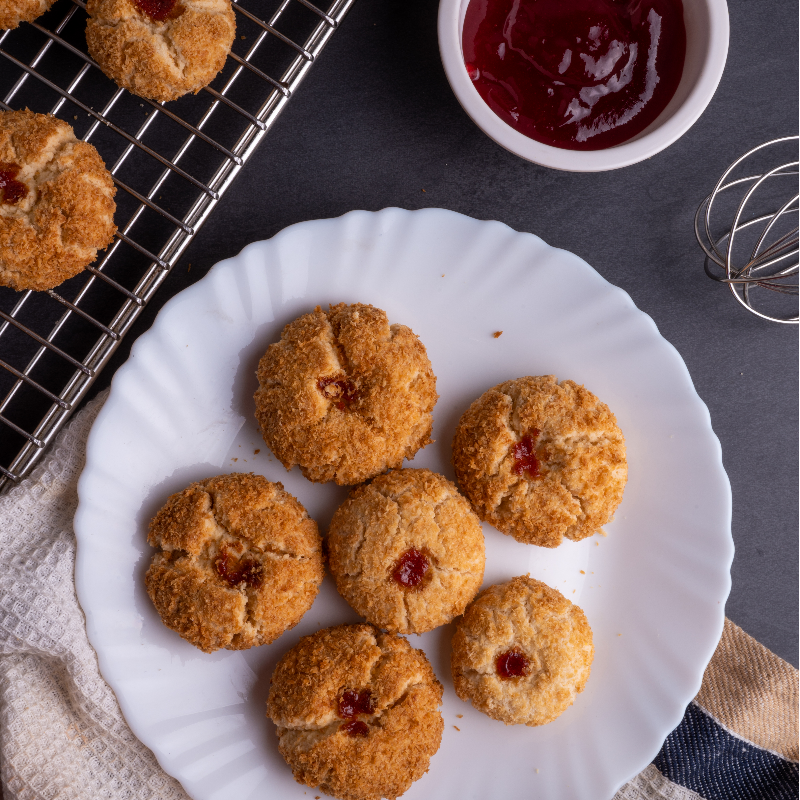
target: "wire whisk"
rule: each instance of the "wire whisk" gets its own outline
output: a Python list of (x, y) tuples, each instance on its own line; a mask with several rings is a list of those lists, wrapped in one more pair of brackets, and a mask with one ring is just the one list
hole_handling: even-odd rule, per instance
[[(763, 319), (776, 322), (797, 324), (800, 319), (796, 313), (792, 316), (779, 316), (766, 310), (754, 308), (753, 299), (763, 300), (767, 295), (753, 290), (762, 289), (785, 295), (798, 295), (798, 225), (786, 230), (788, 220), (798, 213), (798, 193), (794, 194), (779, 205), (775, 212), (759, 213), (752, 217), (744, 216), (748, 204), (753, 205), (764, 197), (753, 200), (760, 189), (763, 193), (768, 183), (791, 181), (790, 190), (797, 190), (798, 160), (788, 161), (765, 171), (726, 182), (737, 167), (760, 151), (793, 141), (798, 142), (799, 136), (777, 138), (753, 148), (740, 157), (727, 168), (711, 193), (700, 205), (695, 216), (695, 235), (706, 255), (705, 270), (709, 277), (728, 286), (735, 299), (749, 311)], [(723, 235), (715, 239), (711, 232), (712, 207), (720, 194), (736, 187), (747, 188), (738, 206), (732, 224)], [(750, 240), (755, 239), (755, 243), (744, 264), (738, 267), (734, 262), (736, 237), (747, 229)]]

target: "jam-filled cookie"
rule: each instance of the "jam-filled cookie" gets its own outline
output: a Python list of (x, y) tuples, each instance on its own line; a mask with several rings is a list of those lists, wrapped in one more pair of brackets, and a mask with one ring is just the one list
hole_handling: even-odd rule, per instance
[(523, 576), (492, 586), (480, 594), (457, 623), (452, 642), (452, 675), (457, 695), (485, 714), (506, 724), (541, 725), (552, 721), (571, 705), (588, 680), (594, 653), (591, 629), (582, 610), (542, 582)]
[(259, 388), (255, 394), (256, 414), (264, 440), (287, 470), (298, 464), (305, 478), (318, 482), (331, 481), (344, 485), (357, 484), (414, 457), (417, 451), (431, 441), (432, 410), (437, 399), (435, 377), (424, 346), (408, 327), (389, 323), (385, 312), (368, 304), (335, 305), (325, 312), (319, 307), (285, 326), (279, 342), (271, 344), (258, 365)]
[(479, 520), (452, 482), (426, 469), (402, 469), (378, 476), (368, 484), (356, 488), (333, 516), (327, 540), (330, 567), (340, 593), (356, 611), (373, 624), (396, 633), (422, 633), (449, 622), (461, 613), (478, 591), (482, 582), (485, 562), (484, 538)]
[(16, 28), (20, 22), (31, 22), (47, 11), (55, 0), (0, 0), (0, 30), (6, 30)]
[(87, 9), (90, 17), (87, 24), (86, 36), (89, 52), (103, 71), (120, 86), (140, 96), (157, 101), (174, 100), (189, 92), (197, 92), (211, 82), (224, 65), (232, 46), (235, 34), (235, 19), (230, 0), (88, 0)]
[(301, 639), (278, 663), (272, 677), (267, 713), (277, 727), (279, 749), (299, 783), (316, 788), (343, 800), (375, 800), (398, 797), (427, 772), (431, 757), (438, 751), (444, 726), (440, 711), (442, 689), (424, 653), (411, 647), (406, 640), (363, 624), (328, 628)]
[(453, 443), (453, 460), (458, 484), (481, 518), (518, 541), (548, 547), (557, 547), (565, 537), (577, 541), (592, 535), (611, 519), (621, 500), (628, 475), (624, 437), (611, 410), (587, 389), (567, 379), (559, 384), (554, 376), (523, 377), (499, 384), (474, 401), (458, 423)]
[(281, 486), (255, 474), (229, 474), (198, 482), (171, 496), (150, 524), (148, 542), (158, 549), (146, 574), (146, 589), (165, 625), (206, 653), (223, 648), (234, 650), (270, 643), (297, 623), (313, 603), (323, 577), (323, 560), (319, 530), (302, 505)]
[(113, 219), (116, 207), (113, 199), (116, 191), (113, 181), (96, 149), (90, 144), (77, 140), (71, 125), (52, 116), (21, 110), (17, 111), (0, 111), (0, 284), (19, 290), (48, 290), (74, 276), (96, 259), (98, 250), (107, 247), (113, 239), (116, 229)]

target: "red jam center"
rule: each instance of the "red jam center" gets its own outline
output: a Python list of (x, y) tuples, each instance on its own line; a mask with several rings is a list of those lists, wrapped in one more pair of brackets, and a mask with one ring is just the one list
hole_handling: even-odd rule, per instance
[(530, 671), (530, 663), (527, 657), (523, 653), (518, 650), (512, 649), (498, 656), (496, 660), (496, 669), (499, 676), (504, 679), (529, 676)]
[(627, 141), (648, 126), (670, 102), (682, 77), (686, 46), (682, 0), (470, 0), (461, 37), (467, 72), (483, 99), (502, 120), (529, 138), (557, 147), (576, 150), (599, 150)]
[(372, 714), (374, 710), (372, 702), (370, 690), (366, 689), (360, 691), (347, 689), (342, 694), (338, 702), (338, 708), (339, 716), (346, 719), (350, 719), (355, 717), (359, 714)]
[(182, 6), (175, 7), (178, 0), (134, 0), (135, 4), (141, 12), (155, 21), (163, 21), (169, 18), (176, 18), (183, 10)]
[(0, 201), (4, 204), (15, 204), (26, 197), (29, 191), (27, 186), (22, 181), (15, 180), (20, 170), (19, 165), (7, 162), (0, 162)]
[(393, 579), (401, 586), (409, 589), (418, 587), (422, 582), (429, 568), (430, 563), (425, 554), (413, 548), (411, 548), (401, 555), (394, 568), (392, 575)]
[(369, 728), (367, 724), (359, 720), (353, 720), (342, 725), (341, 728), (346, 734), (352, 737), (367, 737), (369, 733)]
[(335, 405), (336, 409), (343, 410), (349, 408), (352, 403), (357, 399), (359, 395), (358, 391), (351, 381), (345, 378), (320, 378), (317, 382), (317, 386), (320, 392)]
[(243, 583), (252, 588), (259, 588), (263, 581), (263, 568), (259, 563), (245, 559), (237, 560), (227, 549), (223, 548), (214, 562), (218, 574), (233, 587)]
[(513, 471), (517, 474), (532, 478), (540, 477), (540, 462), (535, 453), (536, 440), (540, 433), (539, 429), (533, 429), (530, 434), (525, 435), (520, 441), (515, 444), (512, 451), (514, 460)]

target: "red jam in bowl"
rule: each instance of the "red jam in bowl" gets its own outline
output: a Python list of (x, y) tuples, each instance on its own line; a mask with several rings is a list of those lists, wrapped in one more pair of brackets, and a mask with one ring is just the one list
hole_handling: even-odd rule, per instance
[(464, 21), (462, 44), (466, 68), (478, 92), (495, 114), (520, 133), (545, 144), (572, 150), (599, 150), (625, 142), (646, 128), (667, 106), (679, 85), (685, 60), (686, 37), (681, 0), (470, 0)]

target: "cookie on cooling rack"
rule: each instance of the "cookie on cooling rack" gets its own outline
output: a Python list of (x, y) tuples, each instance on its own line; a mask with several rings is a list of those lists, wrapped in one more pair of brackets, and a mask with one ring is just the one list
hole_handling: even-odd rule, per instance
[(0, 30), (14, 29), (22, 22), (31, 22), (46, 12), (55, 0), (0, 0)]
[(424, 346), (410, 329), (398, 323), (390, 326), (385, 312), (368, 304), (335, 305), (325, 312), (319, 307), (285, 326), (279, 342), (270, 345), (256, 370), (260, 388), (255, 393), (256, 415), (264, 440), (287, 470), (298, 464), (305, 478), (318, 482), (331, 481), (345, 485), (357, 484), (414, 457), (418, 450), (431, 442), (432, 410), (436, 401), (436, 380)]
[(316, 788), (343, 800), (374, 800), (398, 797), (427, 772), (430, 759), (438, 750), (444, 726), (440, 711), (442, 689), (424, 653), (411, 647), (406, 640), (363, 624), (328, 628), (301, 639), (278, 663), (272, 676), (267, 713), (277, 727), (279, 749), (299, 783)]
[(92, 145), (77, 140), (70, 125), (52, 116), (22, 111), (0, 111), (0, 284), (19, 290), (48, 290), (74, 276), (96, 259), (98, 250), (109, 246), (116, 230), (113, 220), (116, 207), (113, 199), (116, 191), (113, 181), (100, 156)]
[(206, 653), (222, 648), (234, 650), (270, 643), (297, 623), (313, 603), (324, 575), (321, 539), (315, 522), (309, 517), (302, 505), (281, 486), (255, 474), (230, 474), (198, 482), (171, 496), (150, 524), (148, 542), (157, 549), (146, 575), (146, 589), (165, 625)]
[(371, 623), (395, 633), (422, 633), (447, 623), (460, 614), (476, 594), (482, 582), (485, 562), (484, 536), (478, 518), (453, 484), (442, 476), (425, 469), (402, 469), (378, 476), (368, 484), (357, 487), (335, 513), (330, 525), (327, 541), (330, 568), (340, 593), (354, 609)]
[(610, 409), (587, 389), (567, 379), (559, 384), (553, 376), (525, 377), (499, 384), (474, 401), (459, 421), (453, 441), (453, 460), (458, 484), (481, 518), (518, 541), (548, 547), (557, 547), (565, 537), (577, 541), (592, 535), (611, 519), (622, 498), (628, 474), (624, 438)]
[(88, 0), (87, 9), (89, 16), (86, 31), (88, 51), (104, 72), (119, 85), (140, 96), (157, 101), (174, 100), (189, 92), (197, 92), (211, 82), (224, 65), (232, 46), (235, 34), (234, 12), (229, 0)]
[(594, 653), (591, 629), (582, 610), (542, 582), (523, 576), (492, 586), (481, 593), (458, 622), (452, 642), (451, 662), (454, 687), (460, 699), (471, 702), (476, 709), (506, 724), (543, 725), (557, 718), (583, 690), (589, 677)]

